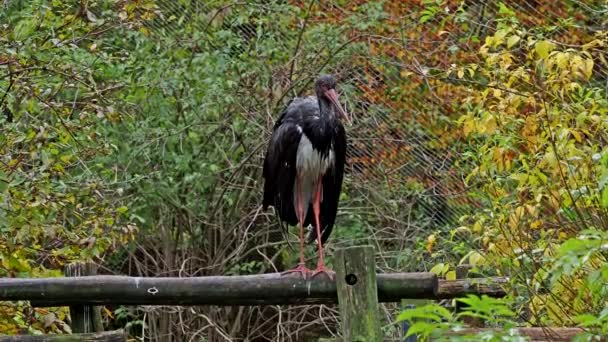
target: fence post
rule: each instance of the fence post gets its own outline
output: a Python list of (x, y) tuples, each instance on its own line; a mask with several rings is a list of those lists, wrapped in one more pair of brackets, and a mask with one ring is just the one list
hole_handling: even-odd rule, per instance
[[(99, 306), (77, 305), (69, 306), (72, 332), (76, 333), (80, 333), (103, 332), (103, 327), (100, 308)], [(97, 267), (92, 263), (74, 263), (65, 265), (64, 270), (64, 275), (67, 277), (92, 276), (97, 274)]]
[(340, 312), (342, 323), (344, 341), (382, 341), (383, 339), (380, 327), (380, 322), (374, 253), (373, 246), (359, 246), (336, 250), (336, 279)]

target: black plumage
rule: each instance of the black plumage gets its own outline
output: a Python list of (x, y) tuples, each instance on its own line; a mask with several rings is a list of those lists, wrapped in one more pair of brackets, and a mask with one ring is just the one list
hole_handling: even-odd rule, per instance
[[(335, 222), (342, 185), (347, 141), (344, 127), (339, 118), (349, 121), (348, 116), (339, 104), (335, 90), (335, 81), (332, 76), (322, 76), (316, 83), (317, 97), (295, 98), (282, 113), (274, 126), (264, 162), (263, 175), (265, 180), (264, 189), (263, 207), (274, 206), (281, 220), (290, 225), (300, 224), (301, 228), (309, 224), (315, 226), (314, 199), (319, 197), (319, 229), (321, 236), (319, 244), (319, 267), (323, 268), (322, 245), (328, 238)], [(301, 198), (302, 223), (298, 218), (297, 195)], [(317, 239), (317, 229), (312, 229), (308, 237), (309, 243)], [(303, 254), (299, 267), (303, 267)]]

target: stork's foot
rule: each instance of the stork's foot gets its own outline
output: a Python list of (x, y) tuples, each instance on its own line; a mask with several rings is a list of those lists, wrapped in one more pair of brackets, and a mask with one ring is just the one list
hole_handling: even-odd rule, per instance
[(293, 273), (299, 273), (301, 274), (303, 279), (307, 279), (308, 276), (312, 271), (306, 267), (304, 263), (299, 263), (295, 268), (282, 272), (281, 275), (285, 275)]
[(335, 277), (335, 272), (332, 270), (328, 268), (323, 264), (319, 264), (315, 270), (311, 272), (313, 273), (312, 274), (311, 278), (312, 278), (322, 273), (326, 274), (329, 278), (331, 280), (333, 280)]

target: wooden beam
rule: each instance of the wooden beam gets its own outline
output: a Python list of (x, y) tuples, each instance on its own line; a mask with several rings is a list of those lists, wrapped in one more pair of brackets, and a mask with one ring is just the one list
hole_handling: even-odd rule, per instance
[(487, 295), (493, 297), (502, 297), (506, 296), (505, 288), (508, 283), (508, 279), (500, 277), (493, 277), (489, 278), (479, 278), (459, 279), (450, 281), (444, 280), (439, 280), (439, 287), (437, 295), (437, 298), (446, 299), (466, 296), (468, 294)]
[[(102, 305), (111, 304), (138, 305), (249, 305), (326, 304), (337, 303), (336, 282), (321, 276), (305, 281), (295, 274), (286, 276), (275, 273), (268, 274), (241, 276), (218, 276), (181, 278), (159, 277), (95, 276), (63, 278), (0, 278), (0, 301), (31, 300), (35, 306)], [(503, 278), (467, 279), (452, 281), (438, 281), (434, 273), (395, 273), (395, 274), (377, 274), (378, 298), (380, 302), (397, 302), (403, 298), (431, 299), (460, 297), (469, 293), (484, 294), (499, 297), (506, 295), (503, 287), (508, 282)]]
[(83, 334), (59, 335), (27, 335), (5, 336), (0, 336), (0, 342), (127, 342), (127, 334), (122, 330), (106, 332)]
[(379, 341), (383, 340), (381, 331), (378, 300), (378, 295), (375, 266), (374, 251), (373, 246), (359, 246), (336, 250), (336, 278), (343, 336), (344, 341)]
[[(277, 273), (242, 276), (218, 276), (181, 278), (157, 277), (96, 276), (61, 278), (0, 278), (0, 301), (30, 300), (34, 306), (103, 305), (108, 304), (139, 305), (263, 305), (296, 304), (322, 304), (337, 303), (336, 283), (323, 275), (305, 281), (296, 274), (283, 276)], [(404, 298), (435, 298), (438, 290), (436, 276), (432, 273), (403, 273), (399, 274), (377, 274), (378, 297), (381, 302), (394, 302)]]

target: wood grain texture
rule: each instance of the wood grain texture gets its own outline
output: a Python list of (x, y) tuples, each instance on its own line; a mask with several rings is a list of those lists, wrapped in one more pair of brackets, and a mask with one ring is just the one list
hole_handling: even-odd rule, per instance
[(446, 299), (450, 298), (463, 297), (468, 294), (487, 295), (493, 297), (503, 297), (507, 294), (505, 288), (508, 283), (508, 279), (500, 277), (492, 277), (490, 278), (477, 278), (459, 279), (450, 281), (444, 280), (439, 280), (439, 286), (437, 296), (437, 298)]
[(378, 303), (378, 294), (375, 267), (374, 250), (372, 246), (359, 246), (337, 250), (336, 255), (336, 278), (343, 336), (345, 341), (382, 341), (382, 336)]
[[(140, 305), (258, 305), (301, 304), (326, 304), (337, 303), (336, 282), (322, 275), (306, 281), (295, 274), (283, 276), (277, 273), (268, 274), (239, 276), (218, 276), (183, 278), (157, 277), (98, 276), (59, 278), (0, 278), (0, 301), (30, 300), (36, 306), (104, 305), (109, 304)], [(399, 273), (395, 274), (377, 274), (378, 299), (382, 302), (394, 302), (404, 298), (435, 298), (438, 291), (436, 275), (430, 273)]]

